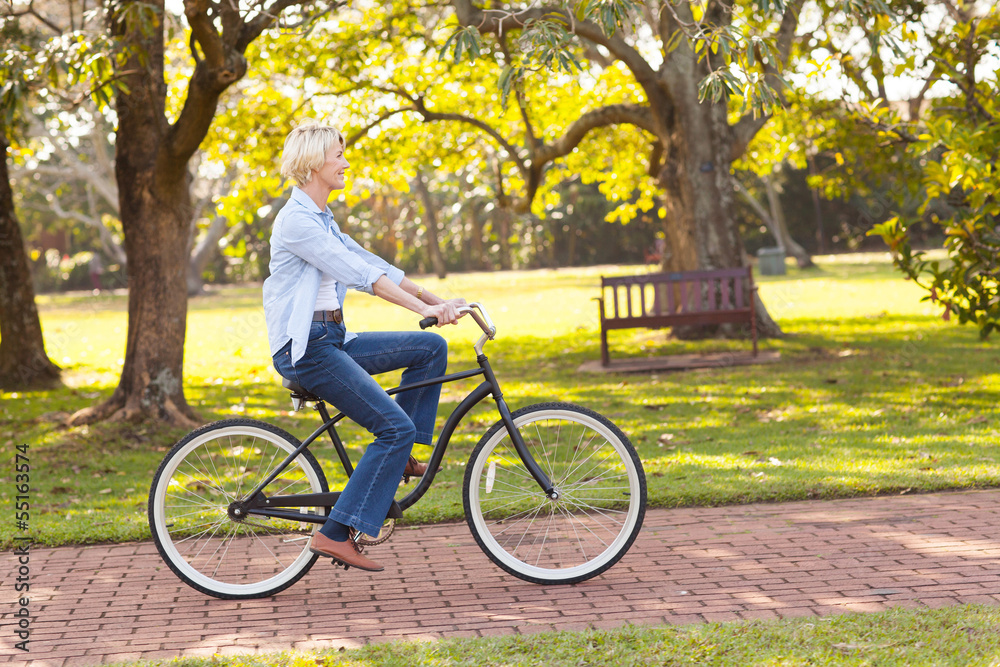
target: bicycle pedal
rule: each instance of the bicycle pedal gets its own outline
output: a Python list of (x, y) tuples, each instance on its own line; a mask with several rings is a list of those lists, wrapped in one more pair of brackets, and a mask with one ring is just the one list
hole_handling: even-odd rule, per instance
[(404, 485), (409, 483), (410, 481), (410, 476), (406, 475), (403, 475), (403, 483)]

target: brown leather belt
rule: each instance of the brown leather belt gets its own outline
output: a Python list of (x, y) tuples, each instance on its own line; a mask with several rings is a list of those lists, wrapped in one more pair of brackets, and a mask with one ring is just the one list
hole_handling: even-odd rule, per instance
[(343, 322), (343, 317), (341, 308), (336, 310), (314, 311), (314, 313), (312, 321), (317, 322), (333, 322), (338, 324)]

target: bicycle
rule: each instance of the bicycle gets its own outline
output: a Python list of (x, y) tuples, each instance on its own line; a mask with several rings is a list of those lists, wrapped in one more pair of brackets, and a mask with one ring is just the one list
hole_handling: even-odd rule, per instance
[[(475, 445), (465, 469), (463, 492), (464, 513), (475, 540), (489, 558), (503, 570), (526, 581), (543, 584), (573, 584), (599, 575), (618, 562), (634, 542), (645, 516), (646, 486), (642, 464), (627, 436), (607, 418), (582, 406), (558, 402), (535, 404), (510, 412), (483, 347), (496, 337), (496, 328), (482, 304), (474, 303), (463, 308), (484, 332), (474, 345), (478, 367), (387, 390), (388, 394), (480, 376), (485, 379), (460, 402), (443, 425), (429, 461), (428, 469), (415, 488), (393, 504), (378, 537), (361, 536), (358, 542), (368, 547), (390, 538), (397, 519), (430, 489), (451, 438), (462, 419), (483, 399), (493, 396), (500, 418)], [(303, 441), (268, 423), (251, 419), (228, 419), (193, 430), (171, 448), (157, 470), (149, 493), (148, 518), (157, 550), (172, 571), (189, 586), (223, 600), (269, 597), (289, 587), (305, 575), (319, 557), (306, 548), (313, 528), (324, 521), (340, 492), (330, 492), (325, 474), (308, 446), (327, 432), (348, 478), (354, 467), (334, 426), (345, 417), (341, 412), (331, 418), (323, 400), (285, 379), (296, 411), (311, 402), (324, 423)], [(419, 323), (423, 329), (437, 322), (429, 317)]]

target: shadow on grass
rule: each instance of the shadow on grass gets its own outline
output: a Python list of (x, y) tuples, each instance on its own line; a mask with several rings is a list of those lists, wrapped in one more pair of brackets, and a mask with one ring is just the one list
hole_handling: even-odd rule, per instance
[[(580, 374), (576, 368), (599, 355), (596, 331), (581, 328), (563, 336), (503, 338), (486, 349), (511, 409), (550, 400), (573, 401), (607, 415), (630, 436), (646, 466), (651, 504), (661, 506), (701, 505), (907, 492), (1000, 485), (1000, 433), (996, 432), (1000, 401), (1000, 352), (994, 344), (980, 342), (975, 330), (944, 324), (934, 318), (880, 316), (837, 320), (796, 320), (788, 337), (763, 343), (783, 356), (778, 364), (672, 373)], [(0, 440), (31, 445), (39, 534), (45, 544), (146, 539), (145, 504), (151, 478), (165, 453), (185, 432), (153, 424), (105, 423), (67, 430), (60, 422), (66, 415), (108, 397), (114, 386), (103, 385), (4, 395), (0, 416)], [(207, 422), (241, 415), (270, 422), (303, 439), (319, 422), (313, 411), (291, 413), (288, 393), (268, 373), (262, 381), (218, 382), (192, 377), (186, 387), (187, 399)], [(488, 398), (461, 424), (445, 461), (445, 468), (429, 494), (407, 514), (410, 521), (459, 520), (463, 467), (475, 443), (498, 418)], [(746, 342), (712, 340), (644, 346), (640, 354), (746, 349)], [(477, 383), (476, 378), (446, 387), (437, 425)], [(341, 481), (332, 447), (323, 441), (313, 448), (335, 486)], [(345, 427), (341, 434), (356, 459), (371, 436), (356, 427)], [(453, 351), (450, 370), (474, 367), (465, 349)], [(9, 543), (11, 530), (0, 526), (0, 542)]]

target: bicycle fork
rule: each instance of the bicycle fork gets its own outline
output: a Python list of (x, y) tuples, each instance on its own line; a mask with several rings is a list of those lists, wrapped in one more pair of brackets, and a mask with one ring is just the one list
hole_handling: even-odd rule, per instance
[(550, 500), (555, 500), (559, 499), (559, 493), (547, 475), (541, 468), (528, 449), (518, 429), (514, 423), (511, 413), (505, 401), (501, 390), (486, 356), (481, 353), (477, 359), (482, 368), (487, 382), (492, 387), (492, 395), (503, 423), (517, 452), (526, 468), (533, 478)]

